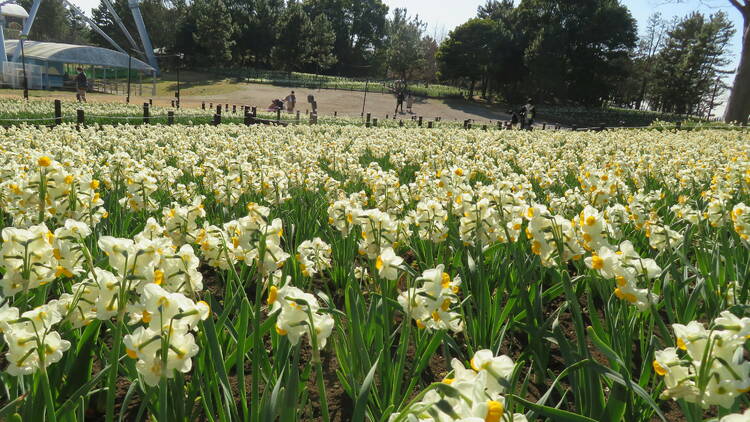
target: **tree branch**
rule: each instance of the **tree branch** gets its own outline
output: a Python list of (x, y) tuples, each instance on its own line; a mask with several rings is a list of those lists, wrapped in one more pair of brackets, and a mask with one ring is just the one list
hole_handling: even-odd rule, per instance
[(746, 12), (746, 8), (745, 10), (746, 5), (744, 5), (740, 4), (738, 0), (729, 0), (730, 3), (742, 13), (743, 13), (743, 16)]

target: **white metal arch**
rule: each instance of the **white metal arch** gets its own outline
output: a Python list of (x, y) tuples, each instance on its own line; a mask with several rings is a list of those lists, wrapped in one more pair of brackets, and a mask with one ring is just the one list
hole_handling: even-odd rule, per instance
[[(109, 0), (105, 0), (107, 9), (113, 17), (135, 51), (144, 55), (149, 64), (158, 72), (158, 64), (153, 51), (153, 47), (141, 13), (138, 0), (129, 0), (128, 4), (134, 19), (142, 44), (140, 48), (125, 26)], [(106, 40), (118, 51), (127, 54), (126, 50), (121, 47), (76, 6), (68, 0), (59, 0), (75, 14), (83, 19), (94, 30)], [(24, 22), (20, 41), (14, 52), (11, 61), (15, 62), (18, 61), (24, 39), (29, 33), (32, 27), (38, 10), (41, 4), (42, 0), (34, 0), (30, 12)], [(0, 28), (0, 63), (7, 61), (7, 56), (4, 45), (4, 34)], [(0, 2), (0, 7), (7, 4), (14, 4), (16, 0), (7, 0)], [(0, 24), (4, 24), (4, 16), (0, 16)], [(49, 1), (59, 1), (57, 0), (46, 0)]]

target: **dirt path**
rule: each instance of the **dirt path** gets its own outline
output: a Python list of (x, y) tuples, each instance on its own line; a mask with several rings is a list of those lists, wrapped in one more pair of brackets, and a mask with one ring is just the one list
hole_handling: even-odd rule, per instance
[[(292, 88), (261, 84), (235, 83), (230, 91), (214, 94), (207, 94), (198, 96), (182, 94), (183, 107), (199, 108), (202, 102), (222, 103), (255, 106), (259, 109), (266, 108), (274, 98), (285, 98), (293, 89), (297, 98), (297, 109), (303, 113), (310, 108), (306, 98), (310, 94), (314, 95), (318, 104), (318, 113), (322, 115), (337, 115), (357, 117), (361, 115), (365, 101), (365, 113), (370, 113), (376, 118), (393, 117), (396, 102), (393, 94), (368, 92), (365, 100), (365, 92), (321, 89)], [(419, 98), (415, 101), (412, 115), (407, 112), (397, 114), (397, 118), (404, 119), (421, 116), (426, 120), (433, 120), (438, 116), (444, 121), (461, 121), (472, 118), (474, 124), (494, 124), (498, 120), (510, 120), (509, 115), (487, 106), (456, 99), (435, 99)], [(168, 106), (174, 98), (173, 94), (150, 96), (151, 86), (144, 84), (142, 96), (131, 95), (131, 104), (141, 104), (152, 98), (155, 105)], [(61, 99), (65, 101), (74, 101), (74, 93), (65, 91), (31, 91), (32, 98)], [(125, 95), (101, 94), (90, 93), (87, 97), (90, 102), (124, 102)], [(2, 90), (0, 97), (20, 97), (20, 90)]]
[[(297, 108), (303, 112), (310, 109), (307, 99), (307, 95), (314, 95), (317, 101), (319, 114), (330, 115), (335, 112), (339, 115), (354, 116), (360, 116), (364, 107), (365, 113), (369, 113), (378, 118), (393, 117), (396, 100), (392, 94), (367, 92), (366, 100), (364, 92), (321, 89), (291, 88), (271, 85), (249, 84), (238, 84), (238, 90), (231, 93), (206, 96), (206, 101), (254, 105), (260, 107), (267, 107), (273, 98), (285, 98), (293, 89), (297, 98)], [(419, 98), (414, 102), (413, 115), (406, 112), (397, 114), (397, 118), (409, 119), (412, 115), (421, 116), (428, 121), (439, 117), (443, 120), (459, 120), (472, 119), (477, 123), (500, 120), (508, 120), (510, 116), (475, 104), (471, 104), (461, 100), (448, 100)], [(201, 101), (200, 99), (186, 97), (185, 102), (194, 100)]]

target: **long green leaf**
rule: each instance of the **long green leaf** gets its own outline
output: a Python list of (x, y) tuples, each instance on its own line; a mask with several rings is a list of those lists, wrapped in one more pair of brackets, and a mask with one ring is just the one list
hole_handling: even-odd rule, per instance
[(359, 391), (359, 392), (352, 417), (352, 421), (357, 422), (364, 422), (365, 411), (368, 400), (369, 393), (380, 358), (378, 358), (368, 373)]

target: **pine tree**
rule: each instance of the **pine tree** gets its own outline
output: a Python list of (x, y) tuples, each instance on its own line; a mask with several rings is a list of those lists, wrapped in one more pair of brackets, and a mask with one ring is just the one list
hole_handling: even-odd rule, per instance
[(232, 58), (232, 47), (235, 43), (232, 39), (234, 28), (229, 12), (223, 0), (195, 0), (192, 6), (191, 13), (194, 19), (196, 29), (192, 36), (195, 42), (205, 53), (209, 61), (203, 64), (209, 67), (223, 65), (229, 63)]

